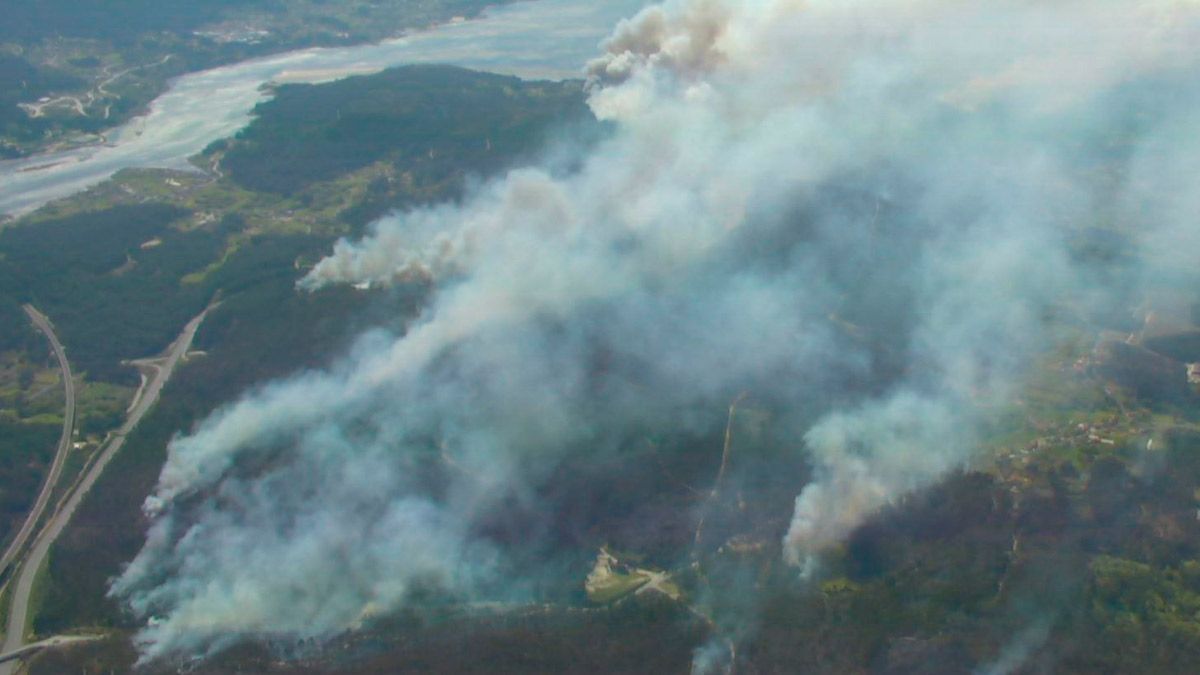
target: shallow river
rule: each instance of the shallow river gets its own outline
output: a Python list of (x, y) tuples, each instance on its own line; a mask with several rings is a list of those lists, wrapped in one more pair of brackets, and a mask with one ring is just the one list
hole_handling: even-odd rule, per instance
[(146, 114), (109, 133), (107, 144), (0, 162), (0, 213), (19, 214), (95, 185), (125, 167), (183, 168), (187, 159), (215, 141), (232, 135), (248, 123), (252, 109), (269, 95), (262, 85), (273, 82), (325, 81), (348, 75), (376, 71), (401, 64), (438, 62), (529, 78), (561, 79), (578, 76), (583, 65), (598, 52), (598, 44), (621, 18), (630, 15), (651, 0), (539, 0), (495, 7), (474, 20), (449, 24), (381, 43), (350, 47), (307, 49), (284, 53), (183, 76), (173, 81), (168, 91), (155, 100)]

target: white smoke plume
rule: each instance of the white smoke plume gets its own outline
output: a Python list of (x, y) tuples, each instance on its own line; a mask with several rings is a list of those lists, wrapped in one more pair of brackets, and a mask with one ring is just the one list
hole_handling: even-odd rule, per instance
[[(1065, 303), (1095, 300), (1094, 273), (1072, 255), (1067, 240), (1087, 228), (1114, 221), (1151, 252), (1196, 239), (1197, 121), (1200, 6), (1191, 1), (671, 0), (622, 23), (590, 69), (592, 110), (616, 128), (569, 172), (521, 169), (478, 189), (466, 202), (386, 217), (363, 242), (342, 242), (301, 283), (307, 290), (344, 282), (385, 285), (421, 277), (437, 288), (421, 318), (402, 336), (370, 336), (338, 369), (298, 376), (247, 395), (172, 444), (159, 487), (146, 506), (157, 519), (145, 547), (112, 589), (150, 622), (140, 635), (145, 657), (210, 649), (245, 635), (327, 636), (402, 605), (414, 589), (434, 587), (457, 594), (488, 593), (494, 579), (508, 575), (506, 546), (479, 534), (479, 524), (509, 496), (528, 499), (566, 455), (609, 453), (624, 434), (722, 424), (722, 409), (737, 392), (750, 390), (796, 417), (795, 461), (811, 463), (815, 479), (799, 493), (783, 551), (790, 562), (802, 565), (891, 501), (972, 459), (976, 424), (1012, 388), (1026, 358), (1047, 346), (1044, 318)], [(1115, 180), (1100, 169), (1119, 166)]]
[(1008, 675), (1019, 671), (1033, 653), (1047, 642), (1054, 623), (1050, 618), (1044, 617), (1037, 620), (1016, 634), (1010, 642), (1002, 648), (999, 654), (994, 661), (980, 666), (975, 670), (975, 675)]

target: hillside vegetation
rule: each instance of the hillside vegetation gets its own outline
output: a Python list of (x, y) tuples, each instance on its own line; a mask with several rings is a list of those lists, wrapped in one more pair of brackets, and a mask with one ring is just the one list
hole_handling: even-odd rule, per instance
[(375, 76), (350, 78), (325, 85), (290, 85), (279, 87), (274, 98), (256, 107), (256, 120), (228, 144), (221, 164), (235, 182), (246, 189), (291, 195), (316, 182), (326, 181), (384, 160), (417, 190), (436, 188), (465, 169), (475, 173), (491, 173), (521, 152), (542, 146), (548, 124), (569, 119), (582, 119), (588, 115), (576, 83), (527, 83), (514, 78), (488, 76), (449, 66), (392, 69)]

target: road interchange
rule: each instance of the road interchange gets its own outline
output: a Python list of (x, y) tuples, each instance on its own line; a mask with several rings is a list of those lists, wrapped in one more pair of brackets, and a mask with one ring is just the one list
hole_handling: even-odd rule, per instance
[[(34, 539), (34, 544), (22, 561), (16, 552), (13, 562), (20, 561), (16, 573), (10, 576), (10, 599), (4, 641), (0, 649), (0, 675), (13, 675), (19, 659), (48, 647), (55, 647), (94, 638), (75, 636), (59, 636), (31, 644), (26, 644), (26, 630), (29, 620), (29, 606), (35, 580), (53, 544), (66, 527), (79, 505), (93, 487), (108, 464), (123, 446), (127, 437), (154, 405), (175, 369), (188, 353), (197, 331), (214, 304), (190, 321), (176, 339), (159, 358), (134, 361), (147, 380), (125, 421), (117, 431), (110, 435), (99, 453), (68, 492), (49, 520)], [(65, 381), (70, 382), (65, 353), (44, 316), (27, 306), (31, 318), (49, 336), (66, 374)], [(48, 497), (59, 477), (53, 473), (47, 480), (42, 492)], [(68, 396), (73, 427), (74, 409), (73, 384)], [(70, 449), (71, 434), (65, 431), (66, 449)], [(39, 649), (25, 649), (37, 644)]]

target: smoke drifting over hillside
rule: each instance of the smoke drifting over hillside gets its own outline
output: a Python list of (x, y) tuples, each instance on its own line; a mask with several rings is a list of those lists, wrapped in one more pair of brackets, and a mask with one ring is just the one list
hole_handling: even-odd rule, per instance
[(1105, 301), (1104, 277), (1069, 246), (1085, 227), (1119, 228), (1133, 246), (1169, 252), (1177, 241), (1195, 242), (1198, 163), (1200, 6), (1193, 2), (861, 0), (681, 0), (648, 9), (620, 26), (590, 70), (592, 110), (616, 128), (568, 173), (530, 167), (483, 186), (461, 203), (386, 217), (363, 242), (343, 242), (302, 281), (301, 287), (430, 279), (437, 289), (422, 316), (404, 336), (371, 335), (336, 369), (293, 377), (250, 394), (173, 443), (157, 492), (146, 503), (156, 522), (144, 549), (112, 589), (150, 622), (140, 635), (146, 657), (213, 648), (244, 635), (325, 636), (401, 606), (412, 590), (430, 585), (467, 596), (491, 593), (497, 577), (512, 578), (509, 547), (480, 533), (479, 523), (509, 498), (529, 499), (567, 456), (604, 456), (640, 430), (667, 432), (718, 426), (730, 399), (746, 390), (789, 417), (795, 462), (811, 464), (815, 476), (798, 494), (782, 553), (803, 574), (823, 551), (887, 503), (972, 460), (976, 425), (1012, 390), (1027, 358), (1053, 343), (1043, 324), (1050, 313), (1081, 312)]

